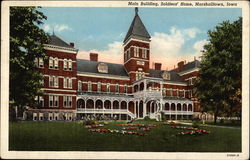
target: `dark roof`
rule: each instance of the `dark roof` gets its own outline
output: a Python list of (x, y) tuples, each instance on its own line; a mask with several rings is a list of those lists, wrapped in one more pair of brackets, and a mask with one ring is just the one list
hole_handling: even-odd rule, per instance
[(61, 47), (74, 48), (67, 43), (55, 35), (54, 34), (50, 36), (51, 39), (49, 43), (51, 45), (60, 46)]
[[(168, 71), (166, 71), (170, 73), (170, 80), (164, 80), (166, 81), (170, 81), (181, 82), (185, 82), (178, 74), (178, 73), (177, 69), (174, 70)], [(149, 72), (149, 76), (152, 77), (158, 78), (162, 78), (162, 73), (166, 70), (156, 70), (150, 69)]]
[(184, 65), (184, 71), (186, 71), (200, 66), (200, 61), (196, 60), (195, 60), (191, 62), (188, 62), (188, 63)]
[(151, 38), (148, 32), (140, 18), (137, 12), (138, 12), (138, 10), (137, 8), (135, 15), (135, 16), (131, 24), (126, 36), (124, 40), (124, 42), (131, 36), (141, 37), (144, 38), (149, 39)]
[[(99, 73), (97, 74), (111, 75), (124, 76), (128, 77), (128, 75), (126, 71), (124, 66), (120, 64), (116, 64), (103, 62), (99, 62), (87, 60), (81, 59), (77, 59), (77, 71), (80, 72)], [(108, 73), (102, 73), (98, 72), (97, 65), (101, 63), (103, 63), (107, 64), (108, 68)]]

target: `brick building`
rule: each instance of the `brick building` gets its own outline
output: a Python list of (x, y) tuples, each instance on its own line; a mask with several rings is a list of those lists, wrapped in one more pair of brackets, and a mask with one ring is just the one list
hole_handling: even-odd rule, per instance
[(49, 64), (44, 63), (41, 58), (36, 61), (40, 71), (44, 76), (44, 88), (45, 96), (36, 98), (40, 104), (40, 109), (31, 109), (33, 116), (33, 120), (69, 120), (82, 119), (88, 117), (93, 117), (97, 119), (120, 119), (143, 118), (146, 116), (159, 119), (163, 114), (166, 119), (189, 119), (193, 116), (199, 113), (199, 104), (193, 96), (192, 91), (193, 85), (198, 75), (200, 62), (196, 60), (187, 63), (183, 61), (179, 62), (176, 69), (168, 70), (162, 70), (161, 63), (155, 63), (154, 68), (150, 68), (150, 35), (143, 23), (138, 14), (138, 9), (136, 8), (134, 18), (123, 42), (124, 50), (123, 56), (124, 60), (124, 64), (116, 64), (98, 61), (98, 53), (90, 53), (90, 60), (76, 59), (78, 50), (74, 48), (74, 43), (66, 43), (54, 34), (51, 37), (50, 43), (45, 45), (45, 49), (49, 59)]

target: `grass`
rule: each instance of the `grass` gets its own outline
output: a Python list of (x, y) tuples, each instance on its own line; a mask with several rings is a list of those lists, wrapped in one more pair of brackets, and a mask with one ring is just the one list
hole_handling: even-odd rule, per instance
[[(202, 128), (211, 131), (212, 134), (195, 136), (176, 136), (177, 133), (184, 130), (178, 129), (173, 129), (168, 125), (163, 125), (156, 127), (149, 131), (144, 131), (148, 133), (148, 136), (126, 135), (107, 133), (91, 133), (79, 123), (75, 122), (11, 122), (9, 128), (9, 150), (24, 151), (136, 151), (169, 152), (241, 152), (241, 129), (234, 129), (211, 127), (202, 127)], [(115, 122), (112, 122), (103, 127), (115, 129), (122, 128), (114, 124), (121, 123), (126, 123), (123, 121), (119, 121)], [(133, 123), (159, 124), (163, 124), (162, 122), (148, 121), (137, 121)]]

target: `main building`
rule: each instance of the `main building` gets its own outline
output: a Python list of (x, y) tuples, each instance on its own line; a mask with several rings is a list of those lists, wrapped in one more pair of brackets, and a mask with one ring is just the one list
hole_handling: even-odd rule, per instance
[(74, 43), (67, 43), (58, 37), (53, 32), (50, 43), (44, 45), (46, 53), (49, 58), (49, 63), (44, 63), (43, 59), (37, 59), (36, 62), (40, 72), (44, 75), (43, 85), (42, 89), (46, 96), (36, 96), (41, 107), (31, 109), (33, 120), (72, 120), (88, 118), (103, 119), (118, 119), (125, 120), (135, 118), (143, 118), (147, 116), (158, 119), (163, 116), (167, 119), (189, 119), (199, 114), (199, 103), (192, 94), (193, 85), (198, 75), (200, 62), (196, 60), (187, 63), (183, 61), (178, 63), (177, 68), (170, 70), (163, 70), (160, 63), (155, 63), (154, 67), (150, 69), (150, 59), (151, 55), (150, 48), (150, 35), (143, 23), (138, 14), (138, 10), (136, 7), (134, 18), (127, 33), (123, 42), (124, 51), (123, 54), (124, 64), (117, 64), (105, 62), (98, 62), (98, 53), (90, 53), (90, 60), (76, 59), (78, 50), (74, 48)]

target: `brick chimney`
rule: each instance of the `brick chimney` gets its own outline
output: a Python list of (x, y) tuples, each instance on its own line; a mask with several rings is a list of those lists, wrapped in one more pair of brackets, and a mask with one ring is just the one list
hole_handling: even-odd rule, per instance
[(178, 63), (178, 72), (180, 72), (184, 71), (184, 61), (182, 61)]
[(72, 42), (70, 42), (70, 46), (73, 47), (74, 47), (74, 43)]
[(161, 70), (161, 68), (162, 64), (160, 63), (155, 63), (155, 70)]
[(98, 61), (98, 54), (96, 53), (90, 53), (90, 60), (93, 61)]

